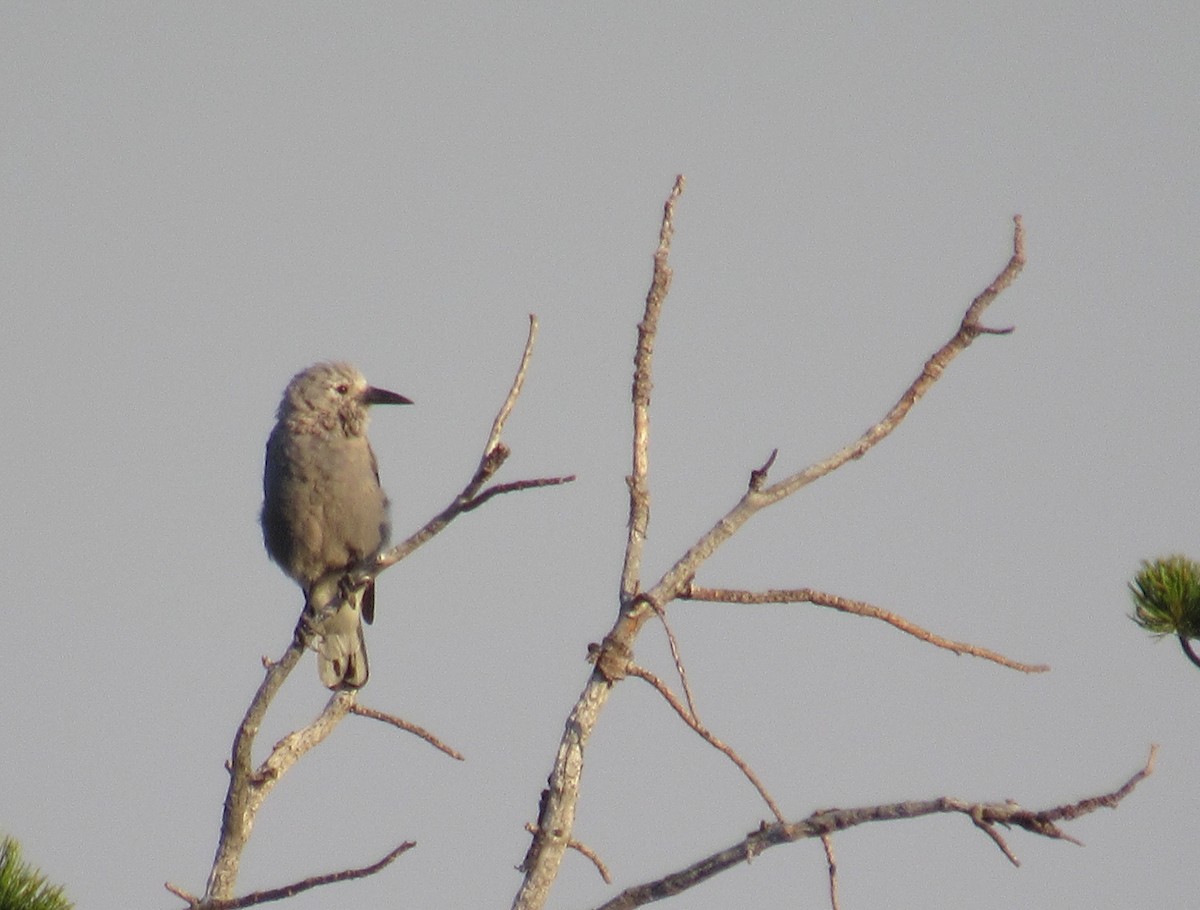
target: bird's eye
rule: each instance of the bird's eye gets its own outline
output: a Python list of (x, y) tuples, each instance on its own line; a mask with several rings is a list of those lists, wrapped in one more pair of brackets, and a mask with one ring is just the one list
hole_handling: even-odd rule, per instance
[(334, 388), (338, 393), (342, 395), (346, 395), (349, 391), (350, 387), (348, 383), (340, 383)]

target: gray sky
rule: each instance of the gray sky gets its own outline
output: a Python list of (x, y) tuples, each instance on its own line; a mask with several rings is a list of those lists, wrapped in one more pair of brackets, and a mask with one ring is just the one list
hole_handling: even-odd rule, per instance
[[(672, 613), (705, 723), (751, 762), (788, 814), (944, 794), (1041, 806), (1113, 788), (1161, 742), (1159, 770), (1127, 803), (1070, 827), (1087, 848), (1011, 834), (1018, 870), (962, 817), (870, 826), (837, 837), (844, 907), (1181, 907), (1194, 896), (1200, 679), (1171, 642), (1155, 645), (1129, 622), (1125, 584), (1141, 558), (1181, 551), (1198, 557), (1197, 389), (1200, 97), (1195, 3), (1038, 3), (992, 5), (607, 4), (604, 9), (454, 4), (4, 4), (0, 9), (0, 272), (3, 282), (0, 580), (7, 601), (0, 723), (0, 826), (85, 908), (174, 907), (163, 880), (200, 891), (216, 843), (230, 737), (261, 676), (259, 656), (283, 651), (300, 605), (298, 591), (265, 557), (257, 524), (263, 444), (286, 379), (313, 360), (345, 357), (419, 406), (376, 414), (372, 435), (400, 535), (420, 526), (469, 477), (520, 352), (529, 311), (541, 317), (540, 347), (506, 437), (515, 451), (501, 480), (575, 471), (575, 486), (495, 500), (381, 578), (366, 703), (428, 726), (468, 755), (461, 765), (375, 723), (350, 721), (285, 779), (261, 814), (240, 878), (246, 891), (371, 861), (405, 838), (420, 844), (382, 876), (293, 900), (290, 907), (507, 906), (566, 712), (589, 674), (584, 656), (613, 620), (625, 521), (630, 357), (664, 198), (679, 171), (690, 181), (678, 210), (673, 287), (658, 344), (647, 577), (654, 578), (742, 492), (748, 471), (779, 447), (778, 476), (830, 453), (880, 417), (1010, 255), (1012, 214), (1026, 217), (1030, 265), (987, 318), (1018, 331), (973, 345), (899, 431), (867, 457), (757, 519), (703, 570), (700, 583), (751, 588), (809, 586), (875, 602), (939, 632), (1054, 668), (1035, 678), (924, 646), (880, 624), (806, 607), (675, 606)], [(615, 691), (590, 745), (576, 834), (611, 864), (619, 888), (670, 871), (741, 838), (766, 812), (734, 768), (682, 726), (649, 688), (632, 680)], [(671, 904), (680, 908), (826, 905), (820, 844), (804, 843), (772, 852)], [(327, 697), (307, 656), (260, 737), (264, 747), (317, 712)], [(587, 908), (613, 893), (580, 857), (567, 857), (552, 905)], [(647, 629), (636, 656), (665, 676), (671, 667), (660, 629)]]

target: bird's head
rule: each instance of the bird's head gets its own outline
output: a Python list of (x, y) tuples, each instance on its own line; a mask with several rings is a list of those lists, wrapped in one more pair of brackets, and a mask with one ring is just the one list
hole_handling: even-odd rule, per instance
[(327, 432), (340, 428), (348, 435), (362, 435), (366, 430), (368, 406), (375, 404), (412, 404), (411, 399), (393, 392), (370, 386), (360, 371), (352, 365), (344, 362), (322, 362), (314, 365), (295, 375), (286, 388), (277, 413), (278, 420), (318, 426)]

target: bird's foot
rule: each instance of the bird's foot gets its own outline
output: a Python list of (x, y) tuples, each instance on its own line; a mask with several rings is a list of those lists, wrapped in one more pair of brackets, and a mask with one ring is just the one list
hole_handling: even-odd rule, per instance
[(295, 639), (298, 643), (316, 650), (317, 644), (323, 636), (322, 630), (326, 617), (315, 611), (310, 605), (306, 605), (301, 614), (295, 630)]

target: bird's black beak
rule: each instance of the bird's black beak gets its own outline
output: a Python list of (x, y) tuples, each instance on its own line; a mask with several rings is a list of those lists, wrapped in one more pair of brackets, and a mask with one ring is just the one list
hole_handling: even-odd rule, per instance
[(362, 393), (362, 399), (364, 403), (368, 405), (385, 404), (393, 404), (398, 405), (413, 404), (412, 400), (404, 396), (394, 392), (383, 389), (373, 387), (369, 387)]

